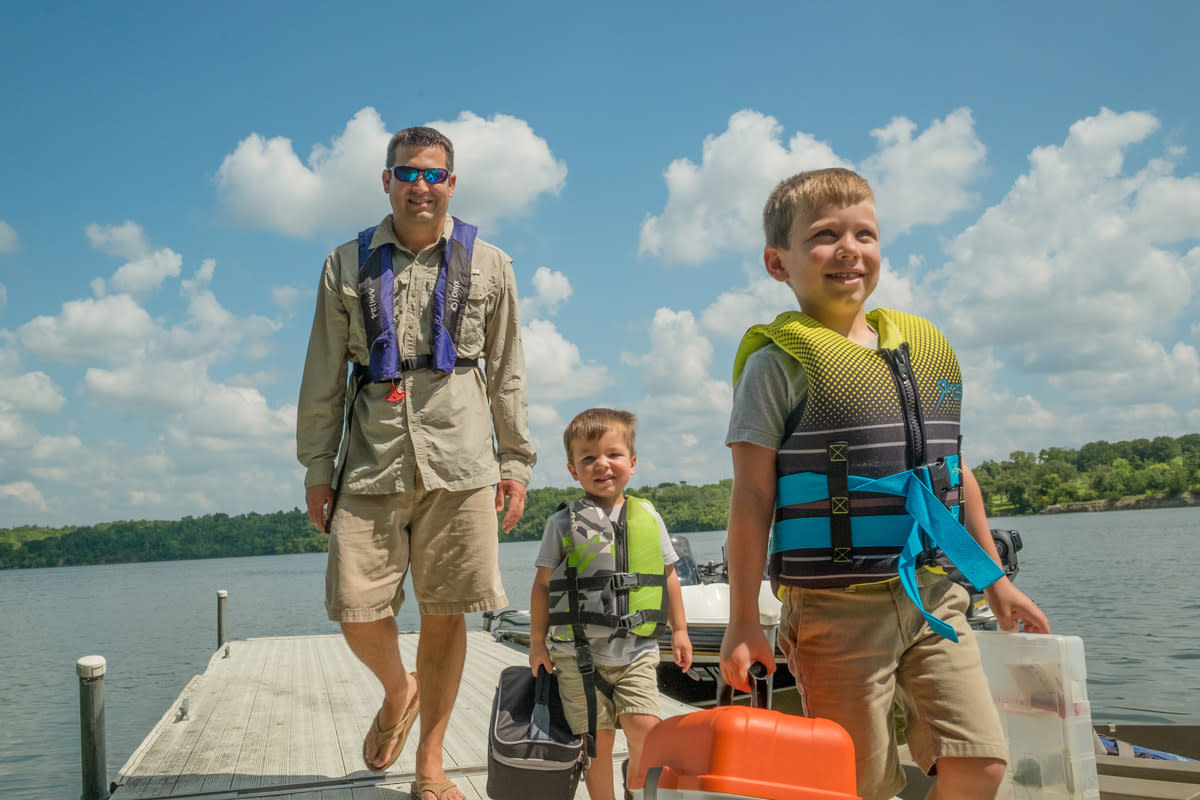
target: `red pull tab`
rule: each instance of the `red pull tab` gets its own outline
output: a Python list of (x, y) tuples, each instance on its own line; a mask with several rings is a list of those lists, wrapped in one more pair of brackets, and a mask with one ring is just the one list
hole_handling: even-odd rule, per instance
[(393, 382), (391, 392), (386, 397), (386, 401), (395, 403), (402, 401), (406, 396), (407, 392), (402, 390)]

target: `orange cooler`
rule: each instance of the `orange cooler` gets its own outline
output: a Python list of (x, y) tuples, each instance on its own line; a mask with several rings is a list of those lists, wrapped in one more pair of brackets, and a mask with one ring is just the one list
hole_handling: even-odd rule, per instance
[(849, 734), (837, 724), (826, 719), (800, 717), (766, 709), (743, 706), (724, 706), (665, 719), (646, 738), (642, 774), (630, 775), (630, 786), (638, 800), (705, 800), (721, 798), (763, 798), (769, 800), (857, 800), (853, 747)]

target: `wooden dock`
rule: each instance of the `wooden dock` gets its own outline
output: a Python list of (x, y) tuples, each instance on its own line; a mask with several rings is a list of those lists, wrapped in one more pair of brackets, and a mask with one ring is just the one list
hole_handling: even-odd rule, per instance
[[(386, 773), (367, 772), (361, 760), (361, 743), (382, 698), (375, 678), (353, 655), (340, 635), (264, 638), (232, 642), (213, 655), (203, 675), (196, 676), (121, 769), (112, 800), (287, 798), (302, 800), (388, 800), (408, 798), (413, 778), (417, 728), (393, 767)], [(445, 771), (470, 800), (487, 800), (487, 730), (494, 690), (503, 668), (527, 662), (525, 654), (494, 641), (488, 632), (470, 631), (464, 677), (444, 746)], [(410, 669), (416, 662), (417, 635), (408, 633), (399, 635), (401, 653)], [(616, 796), (621, 797), (619, 763), (627, 756), (624, 736), (618, 732), (615, 750)], [(689, 707), (662, 695), (659, 706), (664, 717), (691, 711)], [(582, 781), (575, 798), (589, 798)]]

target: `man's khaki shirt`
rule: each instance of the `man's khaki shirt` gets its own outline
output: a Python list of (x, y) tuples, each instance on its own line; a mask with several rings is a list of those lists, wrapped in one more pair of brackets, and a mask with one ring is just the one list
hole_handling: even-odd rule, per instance
[[(405, 372), (395, 385), (407, 394), (399, 403), (386, 400), (392, 383), (366, 384), (357, 395), (351, 428), (343, 443), (345, 404), (354, 393), (347, 385), (348, 362), (367, 364), (369, 354), (358, 290), (358, 240), (341, 245), (325, 260), (298, 401), (297, 456), (306, 469), (305, 487), (332, 483), (340, 447), (346, 466), (342, 488), (353, 494), (380, 494), (413, 491), (419, 480), (426, 489), (469, 490), (496, 484), (502, 477), (528, 484), (536, 457), (529, 438), (524, 358), (519, 324), (515, 280), (510, 257), (497, 248), (477, 238), (473, 248), (471, 286), (456, 348), (461, 358), (480, 358), (480, 368), (456, 367), (450, 376), (427, 368)], [(432, 297), (444, 249), (454, 226), (448, 215), (439, 241), (415, 255), (397, 242), (390, 214), (378, 225), (370, 247), (393, 244), (394, 316), (401, 359), (431, 353)]]

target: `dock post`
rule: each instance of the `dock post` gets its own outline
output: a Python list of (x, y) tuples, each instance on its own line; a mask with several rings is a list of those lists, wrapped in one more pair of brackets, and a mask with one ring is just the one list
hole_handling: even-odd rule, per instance
[(103, 680), (106, 670), (106, 659), (98, 654), (79, 658), (76, 663), (76, 670), (80, 685), (80, 722), (81, 744), (82, 788), (81, 800), (107, 800), (110, 796), (107, 785), (106, 768), (105, 709)]
[(217, 626), (218, 650), (226, 643), (225, 631), (225, 601), (228, 595), (227, 590), (217, 590)]

